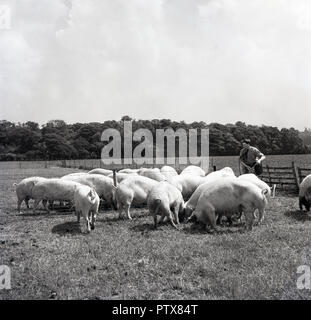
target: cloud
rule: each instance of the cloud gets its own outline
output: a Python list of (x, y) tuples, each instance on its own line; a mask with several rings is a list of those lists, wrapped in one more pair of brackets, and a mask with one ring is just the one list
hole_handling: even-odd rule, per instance
[(16, 1), (9, 1), (12, 11), (12, 28), (8, 31), (0, 31), (0, 114), (2, 118), (18, 121), (33, 120), (43, 122), (55, 118), (61, 118), (68, 122), (101, 121), (108, 119), (120, 119), (122, 115), (128, 114), (136, 118), (169, 118), (189, 121), (200, 120), (226, 123), (240, 120), (250, 123), (300, 127), (309, 126), (311, 94), (309, 89), (311, 78), (311, 45), (310, 40), (311, 22), (311, 5), (308, 1), (278, 0), (272, 1), (252, 0), (153, 0), (117, 1), (40, 0)]

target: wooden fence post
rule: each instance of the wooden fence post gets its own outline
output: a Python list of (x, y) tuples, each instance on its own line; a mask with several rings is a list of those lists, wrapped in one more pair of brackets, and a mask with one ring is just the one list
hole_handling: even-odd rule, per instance
[(298, 174), (299, 180), (300, 181), (302, 181), (303, 177), (302, 176), (302, 171), (300, 167), (297, 167)]
[(292, 163), (293, 171), (293, 173), (294, 175), (297, 188), (298, 190), (299, 188), (300, 182), (298, 173), (297, 169), (297, 165), (296, 167), (294, 160)]
[(113, 178), (114, 186), (117, 187), (117, 182), (116, 171), (118, 170), (114, 169), (113, 172)]
[(268, 174), (269, 181), (269, 185), (272, 186), (271, 178), (270, 171), (268, 164), (266, 164), (266, 166)]

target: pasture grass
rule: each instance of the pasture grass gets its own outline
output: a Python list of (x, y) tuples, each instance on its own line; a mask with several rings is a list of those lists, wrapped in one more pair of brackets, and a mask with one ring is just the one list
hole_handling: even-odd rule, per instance
[(168, 224), (162, 224), (156, 231), (146, 208), (131, 209), (133, 220), (117, 219), (118, 213), (110, 210), (100, 211), (94, 232), (82, 235), (74, 213), (54, 211), (49, 214), (40, 209), (36, 215), (24, 208), (22, 215), (16, 212), (16, 196), (12, 184), (28, 176), (37, 175), (48, 177), (58, 177), (77, 170), (60, 168), (45, 169), (17, 169), (0, 171), (0, 264), (11, 266), (12, 282), (12, 290), (0, 290), (0, 299), (310, 299), (310, 291), (296, 289), (297, 267), (305, 264), (311, 266), (310, 242), (311, 218), (308, 214), (299, 212), (297, 208), (297, 197), (279, 194), (271, 201), (266, 211), (266, 218), (261, 226), (255, 226), (251, 232), (243, 232), (243, 225), (235, 224), (231, 227), (223, 225), (219, 234), (208, 234), (198, 226), (183, 223), (180, 232)]
[[(299, 155), (266, 155), (266, 159), (263, 163), (263, 166), (269, 165), (271, 167), (284, 167), (291, 166), (293, 161), (299, 167), (307, 168), (311, 168), (311, 154), (303, 154)], [(238, 156), (216, 156), (214, 157), (210, 157), (210, 166), (211, 166), (210, 170), (212, 170), (212, 166), (215, 165), (217, 170), (227, 166), (231, 167), (236, 174), (239, 175), (239, 165)]]

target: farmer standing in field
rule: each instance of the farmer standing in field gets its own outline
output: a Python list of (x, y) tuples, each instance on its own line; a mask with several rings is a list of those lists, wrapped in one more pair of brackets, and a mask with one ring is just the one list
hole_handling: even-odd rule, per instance
[(253, 173), (259, 176), (262, 172), (263, 171), (261, 163), (265, 158), (264, 154), (262, 153), (256, 148), (250, 145), (250, 139), (243, 139), (242, 141), (242, 145), (243, 147), (240, 153), (239, 160), (240, 170), (242, 174), (249, 173)]

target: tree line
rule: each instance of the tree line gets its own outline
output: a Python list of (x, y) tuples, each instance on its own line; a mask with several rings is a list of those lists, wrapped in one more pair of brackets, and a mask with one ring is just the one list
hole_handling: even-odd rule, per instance
[[(124, 116), (120, 121), (108, 120), (101, 123), (97, 122), (68, 124), (62, 120), (52, 120), (41, 126), (35, 122), (15, 123), (4, 120), (0, 121), (0, 160), (4, 161), (19, 160), (49, 160), (72, 159), (100, 159), (102, 147), (109, 142), (102, 142), (101, 137), (103, 130), (111, 128), (117, 129), (123, 137), (123, 121), (132, 121), (133, 132), (140, 128), (149, 129), (155, 138), (155, 130), (171, 128), (175, 131), (180, 128), (189, 129), (198, 129), (198, 135), (201, 129), (209, 128), (210, 156), (238, 155), (241, 148), (241, 140), (246, 137), (250, 139), (252, 145), (257, 147), (265, 154), (298, 154), (311, 153), (311, 148), (302, 139), (302, 133), (293, 128), (286, 128), (278, 129), (278, 127), (249, 125), (240, 121), (233, 124), (206, 123), (202, 121), (189, 123), (182, 121), (178, 122), (167, 119), (139, 120), (132, 119), (128, 116)], [(178, 156), (178, 139), (176, 139), (176, 156)], [(139, 143), (133, 143), (133, 149)], [(200, 143), (200, 138), (198, 138), (198, 146)]]
[(309, 128), (305, 128), (305, 130), (301, 132), (300, 131), (300, 136), (304, 143), (305, 144), (310, 147), (311, 147), (311, 129)]

